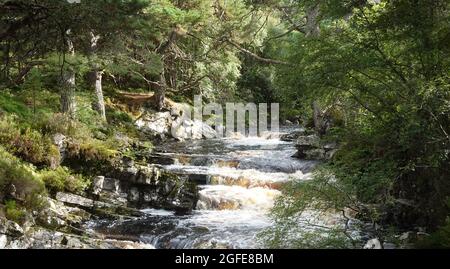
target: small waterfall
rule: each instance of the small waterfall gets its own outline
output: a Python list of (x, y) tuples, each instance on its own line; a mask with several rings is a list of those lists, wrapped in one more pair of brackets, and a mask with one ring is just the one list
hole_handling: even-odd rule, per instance
[(280, 191), (267, 188), (258, 187), (252, 188), (246, 188), (238, 186), (210, 185), (211, 186), (206, 186), (200, 191), (199, 200), (197, 206), (197, 210), (235, 210), (239, 209), (256, 210), (267, 210), (271, 208), (277, 196), (281, 195)]
[(310, 170), (318, 163), (310, 161), (303, 161), (291, 157), (296, 151), (293, 143), (280, 141), (278, 133), (268, 133), (263, 137), (246, 137), (238, 136), (231, 138), (191, 141), (167, 144), (157, 148), (158, 154), (152, 156), (151, 160), (160, 164), (165, 170), (184, 175), (201, 184), (199, 192), (199, 199), (196, 209), (190, 216), (176, 216), (170, 212), (152, 209), (145, 210), (147, 217), (143, 219), (111, 224), (106, 228), (109, 232), (116, 231), (121, 233), (125, 232), (135, 234), (143, 241), (153, 245), (157, 248), (258, 248), (263, 246), (257, 239), (257, 234), (273, 224), (267, 214), (273, 206), (276, 199), (281, 193), (283, 185), (290, 181), (310, 180)]

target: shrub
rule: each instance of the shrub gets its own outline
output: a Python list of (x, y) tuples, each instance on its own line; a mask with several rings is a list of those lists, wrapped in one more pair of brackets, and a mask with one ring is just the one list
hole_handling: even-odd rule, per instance
[(6, 218), (17, 223), (23, 223), (26, 215), (24, 210), (18, 208), (16, 204), (16, 201), (12, 200), (9, 200), (5, 202), (5, 214)]
[(55, 114), (48, 115), (38, 121), (34, 124), (35, 129), (41, 130), (45, 134), (53, 134), (60, 133), (73, 138), (82, 140), (87, 139), (92, 137), (91, 131), (84, 125), (78, 121), (72, 119), (68, 116), (61, 113), (57, 113)]
[(58, 150), (52, 143), (49, 137), (44, 136), (39, 132), (28, 127), (21, 126), (17, 121), (15, 117), (7, 116), (0, 119), (0, 144), (8, 151), (28, 162), (38, 165), (50, 165), (54, 163), (59, 163), (60, 158), (61, 158)]
[(259, 235), (266, 245), (271, 248), (355, 248), (359, 243), (358, 238), (350, 236), (351, 232), (348, 228), (343, 225), (339, 225), (315, 224), (314, 220), (327, 219), (327, 215), (333, 215), (337, 213), (341, 215), (349, 209), (354, 212), (360, 213), (359, 203), (356, 198), (357, 189), (352, 186), (344, 184), (336, 179), (329, 166), (323, 165), (314, 172), (312, 180), (300, 181), (293, 181), (286, 184), (283, 188), (283, 194), (276, 201), (273, 209), (270, 214), (274, 221), (274, 225), (266, 229)]
[(1, 93), (0, 94), (0, 106), (1, 110), (2, 110), (9, 113), (15, 114), (21, 117), (22, 118), (26, 118), (31, 116), (31, 112), (29, 108), (22, 102), (18, 100), (12, 95), (8, 92), (6, 91)]
[(87, 180), (80, 175), (72, 174), (68, 168), (64, 167), (59, 167), (54, 170), (45, 170), (40, 173), (40, 176), (45, 185), (50, 192), (54, 193), (62, 191), (66, 191), (74, 193), (82, 193), (86, 189), (88, 184)]
[(121, 123), (133, 123), (133, 118), (127, 113), (119, 110), (109, 109), (107, 111), (107, 117), (109, 121), (109, 122), (114, 123), (120, 124)]
[(14, 156), (4, 150), (4, 148), (0, 146), (0, 202), (7, 198), (12, 198), (20, 200), (26, 207), (33, 208), (37, 205), (36, 201), (36, 197), (44, 193), (44, 185), (36, 175), (32, 167), (25, 165)]

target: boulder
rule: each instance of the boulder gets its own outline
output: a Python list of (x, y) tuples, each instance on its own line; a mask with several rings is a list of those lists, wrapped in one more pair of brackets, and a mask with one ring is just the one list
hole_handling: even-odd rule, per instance
[[(139, 165), (130, 160), (123, 160), (117, 164), (104, 176), (97, 177), (94, 183), (95, 187), (93, 191), (97, 200), (119, 207), (126, 207), (141, 208), (152, 207), (161, 208), (169, 210), (178, 210), (188, 212), (195, 207), (197, 194), (197, 186), (195, 182), (190, 181), (188, 176), (179, 175), (162, 170), (161, 166), (157, 165)], [(80, 197), (62, 197), (60, 193), (58, 198), (68, 204), (81, 204), (85, 207), (91, 205), (92, 201), (81, 199), (77, 199)]]
[(396, 244), (392, 243), (384, 243), (383, 245), (383, 249), (396, 249), (398, 248)]
[(319, 136), (313, 134), (311, 135), (301, 135), (297, 137), (295, 144), (296, 149), (299, 150), (292, 156), (297, 158), (309, 160), (328, 160), (332, 159), (338, 148), (337, 143), (333, 142), (325, 143), (322, 142)]
[(316, 135), (309, 135), (305, 136), (299, 136), (297, 139), (296, 144), (296, 148), (299, 150), (306, 150), (320, 147), (320, 138)]
[(194, 208), (197, 201), (198, 190), (196, 184), (188, 180), (187, 175), (185, 177), (161, 170), (157, 167), (146, 167), (138, 166), (138, 173), (137, 180), (133, 182), (128, 182), (125, 189), (127, 196), (128, 204), (134, 207), (139, 208), (153, 207), (166, 209), (169, 210), (176, 210), (182, 212), (189, 212)]
[(129, 190), (128, 199), (131, 202), (135, 202), (135, 203), (139, 202), (140, 196), (139, 190), (135, 187), (134, 187)]
[[(203, 138), (208, 139), (210, 139), (217, 138), (218, 132), (217, 134), (216, 130), (209, 125), (204, 123), (202, 123), (202, 134)], [(217, 126), (217, 128), (222, 128), (221, 126)]]
[(135, 123), (138, 128), (145, 133), (146, 133), (153, 137), (162, 138), (162, 139), (170, 135), (172, 123), (172, 117), (170, 112), (157, 112), (155, 113), (148, 113), (143, 116), (138, 120)]
[(5, 248), (12, 249), (151, 249), (155, 248), (151, 245), (138, 242), (127, 241), (98, 238), (95, 234), (88, 234), (88, 236), (81, 236), (59, 232), (55, 232), (47, 229), (37, 228), (35, 231), (24, 237), (16, 240), (13, 240), (4, 246)]
[(58, 133), (54, 135), (52, 139), (53, 141), (53, 143), (58, 149), (61, 157), (58, 164), (53, 164), (52, 162), (52, 166), (56, 166), (60, 165), (60, 163), (63, 162), (66, 157), (67, 153), (67, 139), (65, 135)]
[(380, 239), (374, 238), (376, 239), (372, 239), (367, 242), (363, 248), (366, 249), (382, 249), (382, 246), (380, 241), (378, 240)]
[(4, 249), (6, 247), (8, 240), (6, 235), (2, 234), (0, 234), (0, 249)]
[(412, 241), (414, 236), (414, 232), (410, 231), (408, 232), (406, 232), (400, 235), (399, 240), (405, 243), (408, 243)]
[(92, 208), (94, 205), (94, 201), (90, 199), (77, 195), (68, 193), (58, 192), (55, 199), (66, 204), (83, 207), (88, 208)]
[(314, 148), (316, 149), (312, 149), (304, 151), (305, 156), (304, 159), (311, 160), (322, 160), (326, 158), (326, 153), (324, 149), (318, 148)]
[(172, 126), (172, 137), (177, 139), (181, 141), (191, 139), (195, 140), (199, 140), (205, 138), (215, 138), (217, 135), (216, 131), (212, 127), (205, 123), (201, 121), (197, 120), (194, 121), (189, 119), (184, 119), (180, 118), (175, 121), (173, 121)]
[(281, 141), (289, 142), (293, 142), (297, 140), (300, 136), (304, 136), (307, 135), (307, 130), (303, 128), (302, 129), (289, 133), (281, 135), (280, 138)]
[(110, 178), (104, 178), (102, 188), (103, 191), (107, 191), (112, 193), (119, 194), (120, 192), (120, 181), (116, 179)]
[(113, 194), (120, 194), (120, 180), (112, 178), (106, 178), (103, 176), (98, 176), (94, 178), (93, 183), (93, 188), (92, 193), (95, 195), (99, 195), (103, 192), (109, 192)]
[(50, 198), (46, 198), (47, 207), (40, 212), (39, 213), (36, 218), (36, 222), (40, 225), (47, 228), (54, 229), (65, 227), (67, 224), (72, 225), (80, 225), (84, 221), (90, 219), (90, 214), (83, 210), (79, 208), (75, 207), (71, 207), (65, 206), (62, 202), (54, 200)]
[(159, 178), (159, 169), (153, 166), (139, 166), (138, 169), (138, 173), (135, 182), (136, 184), (147, 185), (155, 185), (157, 182)]
[(103, 189), (104, 182), (105, 178), (104, 176), (98, 176), (93, 179), (93, 194), (97, 195), (101, 194), (100, 193)]
[(24, 231), (20, 225), (12, 221), (2, 218), (0, 218), (0, 235), (4, 235), (14, 237), (20, 237), (24, 235)]
[(193, 120), (179, 116), (179, 112), (173, 111), (171, 112), (156, 112), (154, 113), (148, 112), (138, 120), (135, 123), (140, 130), (152, 137), (163, 139), (171, 137), (181, 141), (192, 139), (197, 140), (205, 138), (215, 138), (216, 134), (215, 130), (207, 124), (199, 120)]

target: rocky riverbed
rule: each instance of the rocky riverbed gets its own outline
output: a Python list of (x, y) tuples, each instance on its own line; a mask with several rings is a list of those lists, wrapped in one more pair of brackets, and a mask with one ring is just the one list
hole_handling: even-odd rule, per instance
[[(276, 199), (281, 193), (280, 189), (284, 183), (293, 180), (308, 180), (310, 172), (318, 162), (314, 160), (302, 160), (292, 157), (296, 152), (295, 143), (291, 141), (281, 141), (279, 133), (273, 133), (263, 137), (248, 138), (240, 136), (222, 139), (207, 139), (168, 141), (162, 143), (151, 152), (144, 153), (147, 163), (137, 162), (129, 158), (124, 158), (101, 175), (94, 178), (89, 193), (83, 196), (69, 193), (57, 193), (50, 198), (45, 198), (45, 209), (40, 212), (30, 213), (25, 223), (21, 225), (2, 219), (0, 233), (0, 247), (5, 248), (206, 248), (255, 248), (264, 246), (257, 239), (257, 234), (272, 224), (267, 214)], [(64, 137), (56, 137), (55, 142), (64, 151)], [(151, 122), (141, 123), (147, 132), (154, 127)], [(161, 132), (160, 136), (169, 135), (166, 128), (152, 132)], [(284, 135), (294, 130), (288, 129)], [(156, 117), (157, 122), (162, 117)]]
[[(268, 133), (261, 137), (246, 137), (240, 136), (218, 139), (189, 139), (165, 140), (152, 150), (141, 152), (139, 161), (126, 157), (94, 178), (89, 192), (83, 195), (60, 192), (45, 198), (45, 210), (30, 213), (26, 222), (22, 225), (0, 218), (0, 248), (183, 248), (263, 248), (264, 244), (257, 235), (273, 224), (268, 214), (275, 201), (282, 193), (282, 186), (288, 182), (310, 180), (312, 171), (317, 164), (331, 157), (338, 145), (332, 143), (324, 143), (312, 132), (299, 127), (288, 127), (277, 133)], [(307, 211), (299, 225), (304, 228), (345, 225), (340, 214), (321, 214)], [(368, 238), (367, 248), (380, 248), (382, 243)], [(152, 124), (145, 123), (146, 129)]]

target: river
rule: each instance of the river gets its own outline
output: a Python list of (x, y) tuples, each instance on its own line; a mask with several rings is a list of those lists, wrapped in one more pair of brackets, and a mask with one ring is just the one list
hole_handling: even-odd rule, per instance
[(187, 175), (199, 183), (199, 200), (196, 208), (191, 215), (178, 216), (169, 211), (153, 209), (144, 209), (145, 217), (137, 219), (117, 221), (105, 221), (96, 224), (98, 229), (121, 235), (136, 238), (140, 241), (151, 244), (157, 248), (263, 248), (263, 243), (258, 240), (258, 234), (273, 223), (267, 213), (273, 206), (275, 200), (281, 193), (280, 188), (283, 183), (292, 180), (309, 180), (311, 171), (317, 163), (313, 161), (300, 160), (292, 157), (296, 150), (293, 143), (279, 140), (281, 134), (295, 131), (294, 127), (282, 129), (281, 133), (269, 133), (263, 137), (234, 137), (228, 138), (166, 143), (155, 148), (161, 159), (167, 158), (175, 161), (171, 163), (162, 164), (163, 169), (179, 174)]

